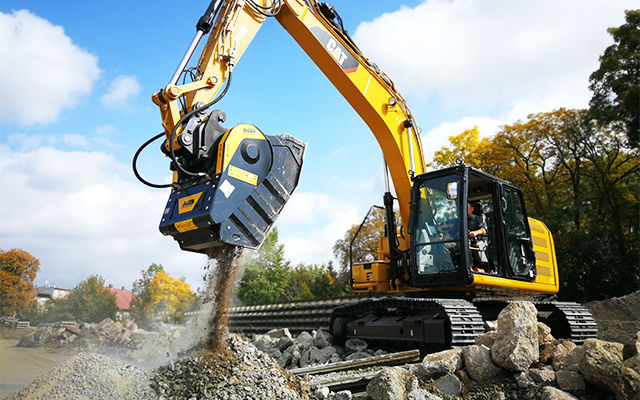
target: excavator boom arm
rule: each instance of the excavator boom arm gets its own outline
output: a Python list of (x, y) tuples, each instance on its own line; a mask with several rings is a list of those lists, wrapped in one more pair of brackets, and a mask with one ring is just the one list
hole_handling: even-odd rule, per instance
[[(213, 17), (212, 11), (217, 11), (215, 21), (195, 71), (190, 71), (193, 81), (178, 86), (175, 77), (163, 90), (153, 95), (153, 100), (160, 108), (168, 145), (172, 131), (182, 116), (198, 104), (206, 104), (214, 98), (267, 17), (272, 15), (277, 20), (321, 70), (371, 129), (379, 144), (394, 185), (405, 232), (409, 221), (411, 179), (413, 175), (424, 173), (425, 164), (417, 126), (405, 101), (395, 88), (391, 80), (362, 54), (341, 27), (332, 22), (333, 8), (329, 5), (310, 0), (214, 0), (201, 20)], [(173, 148), (179, 149), (180, 145), (176, 135)], [(183, 99), (184, 107), (179, 106), (178, 99)]]

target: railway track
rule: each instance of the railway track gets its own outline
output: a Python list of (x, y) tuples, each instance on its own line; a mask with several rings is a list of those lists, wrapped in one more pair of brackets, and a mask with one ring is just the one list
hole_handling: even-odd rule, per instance
[(321, 328), (328, 329), (332, 312), (338, 307), (355, 304), (370, 297), (360, 296), (352, 296), (320, 300), (301, 301), (234, 307), (229, 308), (229, 330), (235, 332), (239, 331), (253, 333), (265, 332), (271, 329), (287, 328), (292, 332), (296, 332), (316, 330)]

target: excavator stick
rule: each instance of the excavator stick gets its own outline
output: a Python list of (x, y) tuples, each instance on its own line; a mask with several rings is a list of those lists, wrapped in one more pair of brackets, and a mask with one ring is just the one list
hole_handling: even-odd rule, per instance
[(161, 219), (160, 230), (163, 234), (172, 236), (183, 250), (206, 253), (209, 249), (225, 244), (250, 248), (259, 247), (294, 190), (298, 185), (306, 144), (287, 134), (272, 136), (263, 134), (257, 127), (247, 124), (239, 124), (220, 135), (215, 141), (216, 145), (201, 155), (197, 161), (202, 164), (204, 159), (215, 174), (211, 173), (204, 177), (181, 176), (177, 171), (178, 179), (173, 188)]

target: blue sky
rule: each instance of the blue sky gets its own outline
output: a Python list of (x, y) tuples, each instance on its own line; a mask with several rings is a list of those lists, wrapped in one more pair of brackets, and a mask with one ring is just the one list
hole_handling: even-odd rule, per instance
[[(190, 284), (200, 286), (204, 256), (181, 252), (176, 244), (156, 231), (168, 192), (146, 188), (136, 181), (129, 167), (132, 155), (143, 141), (160, 131), (160, 115), (150, 96), (168, 81), (194, 33), (196, 22), (207, 2), (84, 2), (16, 1), (0, 0), (0, 184), (3, 188), (0, 204), (4, 210), (0, 232), (0, 249), (24, 248), (43, 262), (37, 280), (69, 288), (96, 272), (115, 285), (129, 287), (140, 271), (153, 262), (162, 263), (173, 276), (184, 276)], [(391, 76), (409, 103), (421, 129), (427, 159), (451, 136), (478, 124), (483, 135), (492, 135), (500, 125), (559, 107), (586, 107), (588, 100), (588, 75), (597, 68), (597, 58), (611, 42), (605, 28), (623, 23), (623, 10), (634, 5), (632, 1), (546, 1), (530, 2), (463, 0), (333, 1), (360, 49)], [(276, 224), (291, 263), (325, 263), (333, 258), (331, 247), (350, 225), (358, 223), (372, 203), (381, 203), (383, 185), (380, 149), (364, 123), (275, 20), (268, 20), (237, 66), (229, 93), (219, 105), (227, 114), (226, 127), (241, 122), (253, 123), (269, 135), (287, 132), (309, 143), (300, 186)], [(169, 179), (168, 161), (153, 144), (141, 158), (140, 170), (153, 182)]]

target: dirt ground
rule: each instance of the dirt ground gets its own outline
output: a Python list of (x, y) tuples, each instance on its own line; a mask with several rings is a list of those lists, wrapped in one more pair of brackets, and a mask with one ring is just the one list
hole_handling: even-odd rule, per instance
[(627, 295), (600, 301), (595, 301), (584, 304), (592, 314), (598, 325), (598, 336), (600, 339), (622, 343), (626, 343), (635, 338), (635, 334), (640, 331), (640, 290)]
[(18, 339), (0, 339), (0, 399), (15, 391), (29, 383), (36, 377), (43, 374), (59, 364), (69, 356), (68, 354), (55, 353), (41, 348), (32, 348), (16, 347)]

